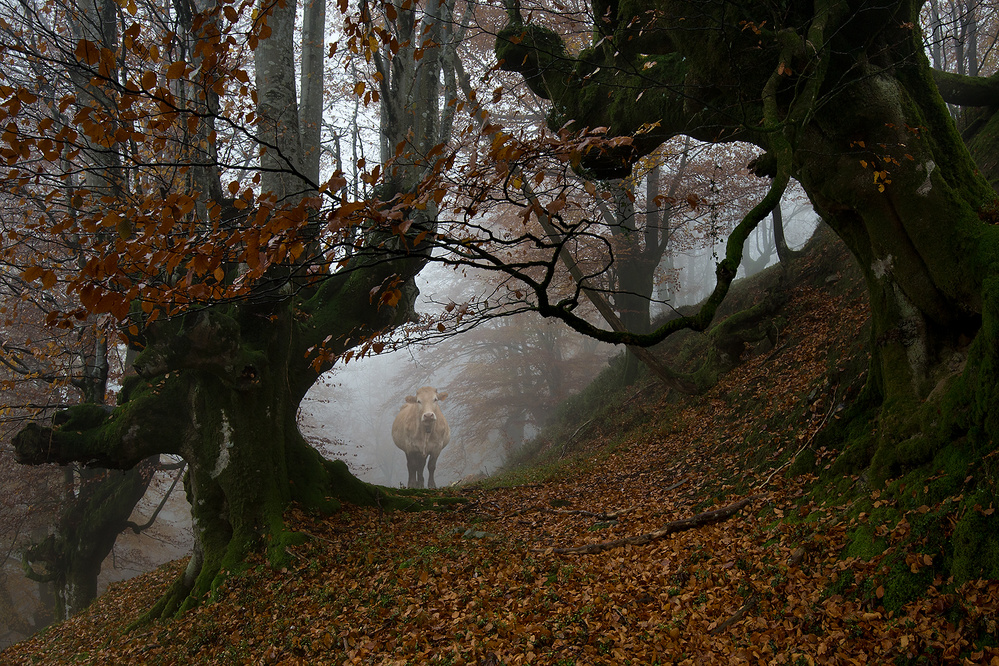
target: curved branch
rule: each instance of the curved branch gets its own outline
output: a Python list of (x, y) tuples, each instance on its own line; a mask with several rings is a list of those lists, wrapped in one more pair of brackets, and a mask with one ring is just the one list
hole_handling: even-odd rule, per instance
[(931, 70), (934, 81), (944, 101), (961, 106), (999, 106), (999, 73), (988, 77), (981, 77), (965, 76), (937, 70)]
[(138, 534), (153, 525), (159, 514), (162, 510), (181, 479), (182, 479), (187, 467), (186, 462), (179, 465), (178, 471), (170, 487), (163, 496), (159, 504), (146, 522), (140, 525), (131, 521), (127, 521), (125, 527), (132, 530), (134, 534)]
[(67, 463), (78, 462), (90, 467), (102, 467), (112, 469), (130, 469), (148, 457), (161, 453), (182, 454), (191, 422), (182, 397), (188, 380), (176, 376), (153, 383), (125, 388), (123, 395), (131, 394), (126, 403), (112, 410), (103, 405), (85, 404), (77, 405), (56, 414), (52, 420), (52, 428), (30, 423), (12, 438), (17, 462), (24, 464)]
[(589, 554), (596, 553), (626, 545), (643, 545), (671, 534), (692, 529), (726, 520), (730, 518), (743, 508), (763, 496), (759, 495), (753, 495), (721, 508), (708, 511), (686, 518), (670, 522), (658, 529), (647, 533), (619, 539), (581, 546), (552, 549), (554, 553), (565, 554)]

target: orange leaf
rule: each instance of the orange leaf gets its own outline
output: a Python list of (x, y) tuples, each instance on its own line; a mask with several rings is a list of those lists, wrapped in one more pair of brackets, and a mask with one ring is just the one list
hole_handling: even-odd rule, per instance
[(56, 274), (50, 270), (46, 270), (41, 277), (42, 285), (44, 289), (49, 289), (53, 287), (57, 281)]
[(98, 63), (100, 59), (100, 49), (97, 45), (90, 41), (85, 39), (80, 39), (74, 54), (80, 62), (90, 65)]
[(183, 60), (174, 62), (168, 66), (166, 73), (166, 77), (168, 80), (179, 79), (183, 77), (187, 68), (187, 63)]
[(26, 282), (30, 282), (41, 277), (46, 270), (41, 267), (36, 265), (23, 270), (20, 277)]

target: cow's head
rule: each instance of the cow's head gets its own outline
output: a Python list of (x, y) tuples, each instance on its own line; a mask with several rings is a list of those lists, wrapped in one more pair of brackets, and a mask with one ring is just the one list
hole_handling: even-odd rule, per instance
[(448, 393), (438, 393), (436, 389), (432, 387), (427, 386), (419, 389), (416, 396), (406, 396), (406, 402), (417, 405), (420, 411), (420, 418), (422, 426), (426, 432), (432, 431), (437, 421), (437, 416), (440, 412), (438, 402), (446, 398)]

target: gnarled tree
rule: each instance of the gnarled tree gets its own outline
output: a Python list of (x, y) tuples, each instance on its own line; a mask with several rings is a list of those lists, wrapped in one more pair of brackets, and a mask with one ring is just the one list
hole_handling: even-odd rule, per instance
[[(952, 102), (996, 106), (996, 80), (939, 75), (939, 89), (924, 52), (919, 0), (786, 2), (728, 1), (710, 3), (662, 0), (594, 0), (592, 7), (593, 43), (579, 53), (571, 53), (559, 33), (523, 18), (519, 3), (508, 2), (508, 22), (495, 43), (502, 68), (521, 73), (532, 90), (553, 103), (549, 123), (554, 128), (607, 128), (608, 135), (627, 139), (583, 155), (582, 167), (599, 177), (612, 178), (628, 172), (635, 161), (675, 135), (687, 135), (708, 142), (746, 141), (764, 151), (754, 164), (756, 172), (774, 179), (770, 191), (734, 230), (717, 269), (718, 285), (698, 316), (679, 318), (646, 335), (595, 331), (602, 339), (646, 346), (682, 327), (704, 329), (734, 276), (748, 232), (773, 208), (790, 177), (800, 182), (818, 212), (845, 243), (863, 271), (872, 304), (871, 370), (861, 420), (879, 416), (878, 428), (864, 427), (843, 460), (855, 469), (869, 469), (877, 482), (959, 446), (971, 447), (977, 457), (994, 450), (999, 428), (994, 406), (999, 403), (999, 205), (994, 191), (960, 137), (940, 91)], [(993, 171), (997, 117), (990, 116), (971, 144)], [(967, 553), (955, 555), (955, 569), (969, 575), (984, 565)], [(974, 486), (986, 502), (995, 497), (994, 474)], [(552, 306), (545, 313), (577, 325), (571, 312)]]
[[(314, 382), (342, 353), (413, 317), (414, 277), (424, 266), (436, 224), (432, 198), (422, 198), (421, 182), (434, 176), (424, 159), (445, 137), (438, 100), (451, 6), (437, 5), (424, 13), (408, 5), (353, 25), (354, 46), (372, 49), (378, 38), (395, 49), (376, 58), (383, 71), (381, 103), (391, 113), (383, 129), (386, 151), (379, 201), (341, 200), (342, 173), (320, 183), (318, 128), (323, 108), (324, 57), (322, 3), (307, 3), (302, 102), (297, 95), (294, 51), (296, 4), (260, 2), (249, 21), (226, 0), (123, 8), (110, 1), (83, 3), (72, 12), (45, 6), (34, 11), (47, 16), (45, 77), (4, 90), (10, 124), (4, 158), (28, 158), (21, 171), (6, 171), (4, 183), (33, 202), (23, 210), (22, 227), (54, 244), (73, 243), (78, 260), (60, 263), (41, 253), (21, 260), (22, 278), (73, 293), (83, 307), (51, 318), (55, 325), (87, 312), (108, 313), (137, 355), (113, 410), (89, 403), (60, 412), (51, 424), (29, 424), (13, 439), (18, 458), (27, 464), (76, 462), (125, 470), (158, 453), (174, 453), (189, 464), (185, 485), (195, 524), (195, 550), (185, 573), (151, 613), (166, 616), (200, 602), (225, 571), (239, 567), (251, 549), (263, 547), (277, 560), (294, 536), (285, 529), (282, 514), (292, 500), (312, 509), (334, 510), (344, 498), (357, 503), (392, 502), (382, 491), (355, 480), (343, 463), (326, 461), (303, 438), (296, 423), (300, 402)], [(35, 53), (26, 40), (6, 53), (16, 63), (32, 62)], [(58, 90), (46, 82), (70, 71), (74, 91)], [(162, 34), (154, 28), (160, 20), (177, 28)], [(225, 182), (248, 169), (254, 177)], [(248, 159), (237, 150), (244, 145), (255, 151)], [(47, 170), (70, 174), (46, 180)]]

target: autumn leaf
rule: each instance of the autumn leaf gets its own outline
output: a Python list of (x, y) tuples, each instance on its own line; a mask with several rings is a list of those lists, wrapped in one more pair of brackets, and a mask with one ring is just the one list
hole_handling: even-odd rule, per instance
[(79, 62), (89, 65), (93, 65), (99, 63), (101, 56), (101, 51), (98, 45), (86, 39), (80, 39), (77, 44), (74, 54)]
[(172, 63), (168, 66), (164, 76), (169, 80), (175, 80), (183, 77), (187, 69), (187, 62), (180, 60)]

